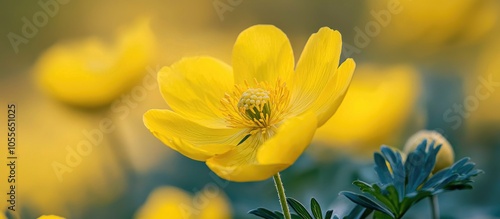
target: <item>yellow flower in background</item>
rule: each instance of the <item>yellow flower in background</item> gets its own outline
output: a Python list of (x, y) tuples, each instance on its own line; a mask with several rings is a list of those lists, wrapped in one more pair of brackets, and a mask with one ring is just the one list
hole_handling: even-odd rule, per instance
[[(122, 195), (128, 184), (124, 169), (113, 155), (110, 139), (112, 134), (107, 130), (102, 129), (103, 120), (99, 115), (90, 118), (86, 112), (77, 111), (44, 98), (42, 94), (30, 86), (23, 88), (24, 95), (16, 94), (15, 99), (19, 111), (20, 106), (31, 106), (23, 110), (22, 119), (17, 120), (17, 127), (21, 127), (22, 132), (29, 133), (29, 138), (20, 137), (15, 153), (18, 155), (19, 163), (16, 167), (16, 198), (16, 209), (28, 209), (34, 212), (48, 213), (62, 216), (80, 214), (87, 209), (108, 205)], [(10, 185), (7, 180), (0, 180), (0, 188), (8, 188)], [(0, 172), (7, 173), (9, 166), (0, 164)], [(26, 78), (22, 78), (16, 82), (22, 82)], [(111, 125), (118, 130), (118, 125)], [(6, 162), (5, 156), (0, 161)]]
[(448, 141), (439, 133), (435, 131), (423, 130), (416, 133), (408, 139), (405, 145), (403, 151), (407, 154), (416, 149), (419, 144), (424, 140), (427, 140), (427, 147), (434, 141), (434, 147), (441, 145), (441, 147), (437, 155), (436, 159), (436, 163), (431, 173), (435, 173), (441, 170), (450, 166), (454, 163), (454, 153), (453, 149)]
[(165, 186), (154, 190), (149, 196), (144, 204), (139, 209), (134, 217), (137, 219), (154, 219), (158, 218), (181, 219), (227, 219), (231, 218), (231, 208), (228, 200), (224, 193), (220, 190), (215, 190), (207, 189), (207, 187), (193, 196), (182, 190), (175, 187)]
[(192, 159), (206, 162), (207, 166), (222, 178), (233, 181), (253, 181), (264, 180), (292, 165), (309, 144), (317, 127), (321, 126), (334, 114), (341, 102), (349, 85), (355, 66), (353, 59), (348, 59), (338, 68), (342, 42), (340, 33), (324, 27), (310, 37), (295, 68), (293, 52), (287, 36), (279, 29), (270, 25), (256, 25), (245, 30), (238, 36), (233, 49), (232, 67), (216, 59), (208, 57), (199, 57), (185, 58), (169, 67), (163, 68), (157, 76), (162, 94), (172, 110), (150, 110), (144, 114), (144, 122), (147, 128), (166, 145)]
[(57, 43), (42, 54), (37, 61), (34, 70), (38, 80), (45, 91), (59, 100), (73, 105), (85, 107), (97, 107), (107, 105), (129, 89), (145, 75), (147, 66), (151, 61), (154, 55), (155, 43), (154, 36), (149, 27), (149, 21), (145, 19), (139, 19), (127, 29), (119, 31), (114, 44), (110, 45), (101, 39), (93, 37), (85, 39)]
[(414, 110), (420, 91), (420, 82), (419, 74), (410, 66), (401, 65), (401, 66), (384, 67), (375, 65), (366, 64), (357, 67), (356, 74), (353, 78), (351, 85), (341, 105), (338, 110), (324, 126), (318, 129), (314, 138), (314, 142), (326, 146), (320, 148), (316, 147), (312, 152), (321, 158), (322, 155), (331, 157), (326, 153), (330, 151), (336, 153), (341, 152), (362, 157), (367, 156), (371, 156), (382, 144), (393, 145), (397, 145), (397, 138), (404, 129)]
[(470, 133), (484, 139), (485, 132), (491, 129), (493, 135), (496, 135), (491, 127), (500, 128), (500, 114), (498, 110), (500, 103), (500, 42), (497, 35), (497, 40), (488, 44), (478, 59), (477, 66), (473, 74), (468, 74), (464, 80), (466, 91), (464, 101), (456, 103), (459, 107), (450, 109), (448, 114), (446, 115), (448, 124), (453, 128), (457, 129), (463, 125), (467, 125), (468, 133)]
[(65, 219), (65, 218), (53, 215), (44, 215), (37, 218), (38, 219)]
[[(425, 55), (447, 47), (470, 44), (478, 41), (484, 38), (494, 27), (498, 18), (498, 3), (494, 0), (463, 0), (459, 1), (439, 0), (421, 0), (417, 1), (407, 0), (385, 0), (383, 1), (367, 1), (369, 12), (366, 16), (372, 23), (367, 23), (366, 28), (362, 28), (362, 32), (380, 43), (380, 48), (384, 48), (390, 50), (397, 50), (406, 53), (418, 52)], [(369, 28), (370, 25), (374, 26)]]

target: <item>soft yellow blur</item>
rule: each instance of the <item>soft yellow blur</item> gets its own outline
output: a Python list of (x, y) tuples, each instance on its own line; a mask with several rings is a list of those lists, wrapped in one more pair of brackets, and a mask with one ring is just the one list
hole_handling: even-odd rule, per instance
[(45, 215), (38, 217), (38, 219), (65, 219), (65, 218), (53, 215)]
[(403, 149), (406, 154), (408, 154), (417, 148), (417, 147), (423, 140), (427, 140), (427, 148), (434, 140), (434, 147), (441, 144), (441, 147), (437, 155), (436, 159), (436, 163), (431, 173), (435, 173), (441, 170), (450, 166), (454, 163), (454, 153), (453, 149), (448, 141), (439, 133), (435, 131), (423, 130), (416, 133), (408, 139)]
[(170, 218), (168, 219), (226, 219), (231, 218), (231, 209), (228, 200), (223, 192), (217, 187), (212, 187), (208, 185), (204, 189), (193, 196), (182, 190), (175, 187), (167, 186), (155, 189), (150, 195), (144, 205), (139, 209), (134, 218), (139, 219)]
[(393, 145), (397, 143), (395, 137), (399, 135), (406, 125), (414, 110), (420, 91), (420, 79), (416, 70), (409, 66), (403, 66), (385, 67), (373, 65), (360, 65), (357, 70), (350, 87), (343, 101), (338, 110), (330, 120), (322, 127), (318, 129), (314, 137), (314, 141), (331, 149), (336, 153), (338, 152), (361, 156), (371, 155), (375, 151), (377, 151), (382, 144)]
[(466, 85), (466, 90), (464, 102), (456, 103), (461, 105), (464, 112), (459, 112), (453, 111), (450, 118), (451, 125), (459, 127), (464, 124), (468, 125), (469, 131), (476, 132), (481, 132), (482, 128), (494, 126), (498, 127), (500, 123), (500, 112), (499, 114), (500, 99), (500, 39), (488, 45), (479, 59), (476, 70), (473, 74), (468, 74), (464, 81)]
[(138, 82), (144, 75), (149, 64), (154, 57), (155, 43), (154, 36), (149, 27), (149, 19), (139, 19), (127, 29), (119, 30), (116, 39), (112, 44), (108, 44), (100, 38), (92, 37), (85, 39), (57, 43), (42, 54), (35, 65), (34, 70), (39, 82), (45, 91), (57, 99), (72, 105), (87, 107), (96, 107), (107, 105)]
[[(458, 1), (442, 0), (420, 0), (416, 1), (408, 0), (392, 0), (374, 1), (368, 0), (366, 16), (370, 21), (376, 22), (380, 28), (378, 36), (373, 36), (375, 40), (382, 44), (381, 47), (391, 50), (396, 50), (401, 53), (419, 53), (423, 55), (427, 55), (441, 49), (454, 46), (471, 44), (479, 41), (493, 29), (498, 18), (498, 3), (494, 0), (462, 0)], [(366, 32), (370, 33), (372, 32), (362, 29)]]
[[(29, 209), (35, 212), (48, 212), (59, 215), (68, 215), (75, 211), (79, 212), (97, 205), (105, 205), (115, 200), (124, 190), (126, 183), (122, 169), (113, 155), (110, 139), (115, 132), (107, 133), (101, 132), (100, 124), (102, 120), (101, 114), (95, 117), (91, 117), (86, 113), (46, 100), (43, 95), (34, 92), (28, 97), (20, 98), (16, 101), (18, 117), (17, 126), (19, 131), (18, 140), (18, 145), (16, 149), (17, 161), (16, 180), (18, 209), (23, 208)], [(0, 180), (0, 188), (8, 188), (7, 180)], [(1, 173), (7, 173), (7, 165), (0, 165)], [(1, 157), (0, 161), (6, 163), (5, 157)], [(102, 139), (98, 136), (97, 132), (102, 133)]]

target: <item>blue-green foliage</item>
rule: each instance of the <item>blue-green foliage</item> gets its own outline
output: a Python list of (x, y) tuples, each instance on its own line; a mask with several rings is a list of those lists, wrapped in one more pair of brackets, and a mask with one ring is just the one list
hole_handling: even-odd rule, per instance
[[(292, 198), (287, 198), (287, 203), (296, 214), (291, 214), (292, 219), (339, 219), (338, 217), (333, 215), (333, 210), (329, 210), (323, 215), (321, 208), (318, 202), (313, 197), (311, 200), (311, 211), (309, 212), (303, 204), (296, 200)], [(284, 215), (280, 212), (277, 211), (273, 212), (264, 208), (260, 208), (249, 211), (249, 213), (260, 217), (266, 219), (284, 219)]]
[[(381, 146), (381, 152), (374, 153), (375, 170), (379, 178), (379, 182), (371, 184), (358, 180), (352, 182), (365, 194), (359, 194), (345, 191), (340, 193), (358, 205), (370, 210), (376, 211), (375, 218), (401, 218), (407, 211), (412, 206), (422, 199), (447, 191), (453, 190), (472, 189), (472, 182), (471, 178), (481, 173), (481, 170), (474, 169), (475, 164), (471, 162), (469, 158), (464, 158), (458, 161), (450, 167), (442, 170), (430, 177), (432, 171), (436, 162), (436, 157), (441, 145), (434, 146), (433, 141), (427, 149), (427, 141), (425, 140), (417, 146), (416, 150), (408, 154), (406, 161), (404, 163), (400, 153), (385, 146)], [(348, 217), (351, 218), (365, 218), (368, 214), (364, 214), (357, 217)]]

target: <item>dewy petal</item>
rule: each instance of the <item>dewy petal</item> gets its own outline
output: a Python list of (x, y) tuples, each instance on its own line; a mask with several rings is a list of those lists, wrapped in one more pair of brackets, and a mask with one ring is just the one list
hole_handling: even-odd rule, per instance
[(194, 160), (203, 161), (215, 155), (224, 153), (230, 150), (238, 144), (244, 136), (242, 133), (246, 132), (247, 130), (238, 129), (220, 128), (212, 128), (204, 126), (187, 119), (180, 115), (169, 110), (149, 110), (144, 115), (144, 124), (153, 134), (165, 144), (184, 155)]
[(306, 112), (308, 108), (316, 100), (327, 85), (328, 81), (333, 77), (338, 67), (340, 55), (342, 47), (341, 34), (338, 32), (326, 27), (323, 27), (309, 38), (298, 62), (292, 85), (295, 91), (292, 95), (292, 111)]
[(162, 68), (158, 75), (158, 80), (161, 90), (162, 95), (171, 108), (180, 115), (209, 127), (218, 128), (227, 127), (220, 108), (221, 106), (220, 101), (224, 96), (225, 93), (229, 93), (233, 87), (233, 75), (230, 66), (216, 59), (209, 57), (192, 57), (190, 58), (184, 58), (171, 66)]
[(279, 29), (271, 25), (255, 25), (241, 32), (237, 39), (233, 48), (233, 55), (232, 59), (235, 76), (235, 83), (239, 84), (245, 81), (252, 82), (256, 79), (259, 81), (266, 81), (273, 85), (279, 77), (283, 81), (288, 81), (293, 73), (294, 61), (293, 51), (287, 36)]
[(256, 162), (255, 157), (256, 149), (260, 144), (256, 137), (251, 136), (241, 144), (224, 154), (212, 157), (206, 161), (207, 166), (220, 177), (230, 181), (241, 182), (259, 181), (267, 179), (290, 165), (286, 164), (260, 164)]
[(269, 178), (278, 172), (283, 170), (292, 165), (310, 143), (316, 129), (316, 115), (311, 112), (288, 120), (279, 128), (276, 135), (261, 145), (255, 137), (250, 137), (243, 143), (225, 154), (215, 156), (207, 160), (207, 164), (216, 174), (225, 179), (232, 181), (243, 182), (264, 180)]
[(315, 113), (309, 112), (299, 116), (289, 119), (282, 125), (274, 136), (258, 148), (257, 159), (260, 164), (285, 164), (289, 165), (293, 164), (308, 146), (310, 143), (313, 137), (317, 127), (317, 122)]
[(318, 122), (318, 127), (320, 127), (330, 119), (336, 111), (344, 98), (351, 81), (356, 65), (353, 59), (348, 58), (344, 63), (343, 62), (333, 77), (328, 82), (325, 88), (315, 102), (311, 105), (309, 109), (315, 112), (317, 116)]

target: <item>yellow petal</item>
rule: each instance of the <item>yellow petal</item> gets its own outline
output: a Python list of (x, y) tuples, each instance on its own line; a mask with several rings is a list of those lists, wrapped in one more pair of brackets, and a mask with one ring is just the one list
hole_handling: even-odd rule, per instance
[(231, 67), (219, 60), (209, 57), (192, 57), (190, 58), (185, 58), (174, 64), (170, 67), (166, 67), (161, 70), (158, 75), (158, 80), (163, 97), (173, 110), (183, 116), (209, 127), (218, 128), (226, 127), (223, 114), (220, 110), (221, 105), (220, 101), (224, 96), (225, 93), (230, 91), (233, 87), (233, 75), (231, 71)]
[[(313, 141), (325, 146), (326, 150), (336, 154), (343, 153), (371, 159), (374, 152), (379, 150), (381, 144), (392, 145), (397, 145), (400, 140), (398, 140), (410, 119), (415, 119), (414, 110), (416, 103), (419, 98), (420, 78), (419, 74), (412, 66), (400, 65), (387, 67), (370, 64), (365, 64), (356, 67), (356, 73), (353, 77), (351, 84), (342, 103), (330, 120), (317, 130)], [(319, 156), (327, 153), (320, 152)]]
[(38, 82), (47, 92), (59, 100), (72, 105), (87, 107), (100, 107), (110, 103), (132, 87), (143, 78), (146, 71), (145, 67), (149, 64), (154, 55), (155, 47), (154, 35), (149, 28), (148, 20), (140, 20), (117, 36), (117, 42), (109, 45), (99, 38), (91, 37), (84, 39), (58, 43), (46, 50), (37, 61), (34, 68)]
[(184, 155), (195, 160), (203, 161), (215, 155), (224, 153), (232, 148), (239, 143), (243, 137), (240, 133), (246, 132), (246, 130), (239, 129), (217, 128), (212, 128), (204, 126), (187, 119), (180, 115), (169, 110), (150, 110), (144, 114), (144, 124), (153, 134), (165, 144)]
[(121, 30), (118, 34), (119, 36), (117, 48), (119, 54), (121, 54), (120, 60), (122, 65), (116, 67), (125, 69), (129, 68), (140, 68), (141, 70), (145, 70), (144, 62), (145, 64), (154, 57), (156, 48), (156, 40), (154, 34), (150, 29), (150, 18), (138, 18), (130, 28)]
[(313, 138), (317, 125), (316, 115), (311, 112), (300, 116), (289, 119), (282, 125), (274, 136), (258, 148), (257, 159), (260, 164), (285, 164), (289, 165), (293, 164), (308, 146)]
[(258, 163), (255, 159), (256, 149), (260, 145), (258, 138), (251, 136), (241, 144), (224, 154), (212, 157), (206, 161), (207, 166), (220, 177), (230, 181), (240, 182), (259, 181), (267, 179), (274, 175), (276, 173), (290, 166), (286, 164), (275, 164), (263, 165)]
[(149, 196), (146, 201), (139, 209), (134, 216), (135, 219), (154, 219), (158, 218), (181, 219), (195, 218), (198, 219), (211, 219), (215, 218), (220, 219), (227, 219), (231, 218), (231, 208), (228, 200), (224, 192), (213, 184), (207, 184), (204, 188), (193, 197), (182, 189), (170, 186), (165, 186), (155, 189)]
[(320, 127), (327, 122), (330, 117), (334, 114), (340, 105), (346, 93), (351, 81), (355, 68), (355, 62), (351, 59), (347, 59), (338, 69), (332, 78), (328, 82), (325, 88), (310, 107), (309, 110), (316, 112), (318, 123), (316, 124)]
[(39, 217), (37, 218), (39, 219), (65, 219), (65, 218), (53, 215), (43, 215)]
[(207, 161), (206, 165), (220, 177), (227, 180), (237, 182), (245, 182), (260, 181), (265, 180), (271, 177), (275, 174), (281, 171), (290, 165), (284, 164), (270, 164), (266, 165), (258, 164), (245, 164), (239, 165), (227, 166), (217, 160), (214, 160), (213, 158), (208, 160)]
[(227, 180), (239, 182), (258, 181), (268, 179), (276, 173), (285, 169), (295, 162), (309, 144), (313, 136), (316, 129), (316, 117), (314, 113), (308, 113), (301, 116), (290, 119), (280, 126), (276, 134), (270, 139), (262, 144), (257, 137), (251, 136), (244, 142), (225, 154), (215, 156), (207, 160), (207, 164), (211, 170), (221, 177)]
[[(46, 50), (40, 57), (34, 67), (34, 71), (41, 86), (45, 90), (51, 95), (59, 100), (72, 105), (87, 107), (99, 107), (110, 103), (113, 99), (118, 97), (123, 90), (121, 88), (123, 84), (122, 78), (112, 78), (110, 69), (114, 66), (116, 55), (111, 52), (113, 48), (103, 43), (100, 39), (94, 38), (89, 38), (83, 40), (59, 43)], [(142, 71), (136, 73), (143, 75)], [(113, 79), (116, 81), (111, 83)]]
[(144, 205), (140, 207), (134, 217), (136, 219), (143, 219), (164, 218), (167, 216), (172, 219), (183, 219), (190, 218), (195, 211), (199, 211), (199, 209), (193, 209), (192, 204), (193, 199), (189, 194), (182, 190), (175, 187), (166, 186), (155, 189), (149, 196), (146, 201)]
[(342, 47), (341, 34), (338, 32), (326, 27), (324, 27), (310, 37), (298, 62), (293, 82), (293, 89), (297, 91), (292, 95), (292, 103), (296, 103), (293, 110), (297, 110), (303, 112), (319, 97), (329, 81), (333, 76), (337, 70)]
[[(230, 219), (232, 215), (230, 202), (224, 192), (222, 187), (220, 188), (214, 184), (208, 183), (202, 191), (198, 192), (194, 198), (194, 200), (201, 200), (205, 204), (202, 209), (197, 216), (198, 219), (215, 219), (213, 218), (222, 219)], [(197, 201), (197, 203), (193, 203), (195, 207), (199, 206)]]
[(256, 79), (259, 81), (266, 81), (272, 84), (280, 77), (284, 81), (288, 81), (293, 73), (294, 61), (293, 52), (289, 41), (286, 35), (279, 29), (271, 25), (255, 25), (241, 32), (236, 41), (233, 50), (233, 67), (235, 74), (235, 82), (238, 84), (245, 81), (252, 82)]

